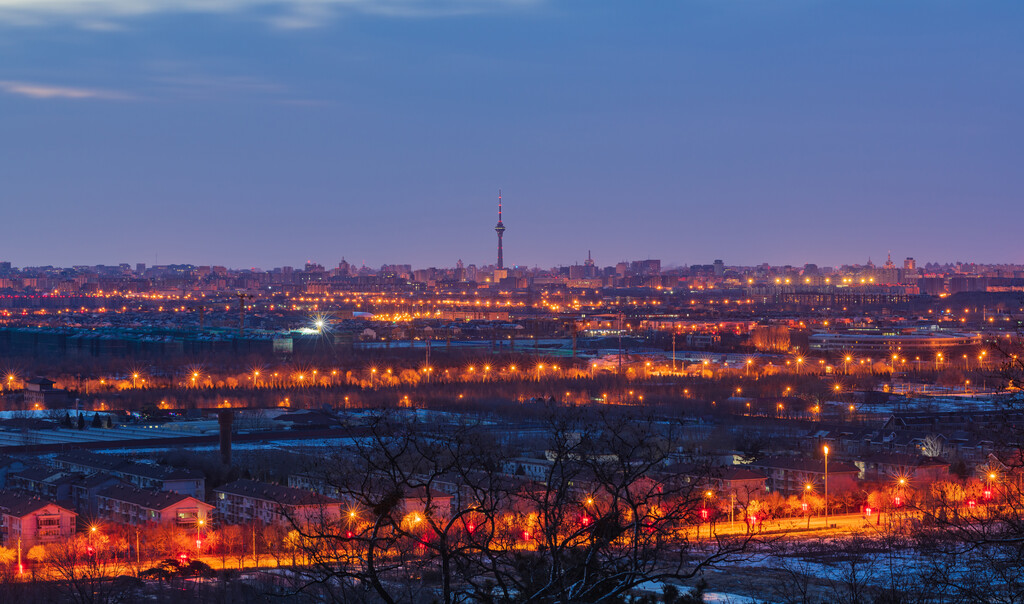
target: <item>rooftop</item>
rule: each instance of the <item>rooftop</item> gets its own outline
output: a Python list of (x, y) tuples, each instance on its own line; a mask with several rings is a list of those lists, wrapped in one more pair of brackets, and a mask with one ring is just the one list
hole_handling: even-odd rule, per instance
[(163, 510), (187, 499), (196, 499), (190, 496), (168, 491), (150, 490), (143, 489), (123, 484), (116, 484), (98, 492), (99, 497), (131, 503), (150, 510)]
[(244, 496), (285, 505), (312, 505), (337, 503), (337, 500), (323, 496), (308, 490), (261, 482), (245, 479), (240, 479), (217, 488), (215, 492)]

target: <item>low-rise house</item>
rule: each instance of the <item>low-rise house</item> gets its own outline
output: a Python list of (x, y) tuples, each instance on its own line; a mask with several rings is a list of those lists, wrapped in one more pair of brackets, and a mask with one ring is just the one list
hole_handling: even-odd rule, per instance
[(716, 468), (712, 470), (706, 480), (709, 488), (714, 491), (719, 498), (729, 498), (736, 503), (746, 504), (750, 499), (755, 499), (766, 492), (767, 475), (744, 467), (731, 467), (729, 468)]
[(173, 492), (142, 489), (129, 485), (117, 484), (100, 491), (97, 496), (97, 515), (102, 519), (122, 524), (132, 525), (155, 524), (174, 524), (182, 526), (195, 526), (199, 523), (206, 523), (215, 507), (191, 496)]
[(924, 484), (948, 479), (950, 463), (942, 458), (930, 457), (899, 453), (886, 453), (882, 452), (871, 454), (857, 458), (852, 462), (860, 471), (858, 478), (862, 480), (877, 482), (895, 481), (901, 478)]
[(55, 382), (43, 377), (37, 377), (26, 381), (24, 390), (25, 400), (30, 406), (48, 407), (66, 404), (68, 400), (68, 391), (55, 388)]
[(8, 477), (9, 488), (29, 492), (46, 499), (57, 501), (67, 500), (70, 496), (70, 484), (66, 478), (77, 476), (66, 471), (43, 467), (32, 467), (11, 473)]
[(329, 498), (340, 500), (344, 499), (338, 486), (334, 484), (325, 476), (317, 472), (289, 474), (288, 478), (288, 486), (292, 488), (314, 492)]
[(451, 517), (452, 495), (436, 490), (421, 487), (404, 491), (399, 506), (402, 517), (419, 514), (428, 515), (436, 519), (445, 519)]
[(58, 455), (52, 461), (55, 468), (86, 474), (105, 472), (139, 488), (172, 491), (201, 499), (205, 498), (205, 478), (202, 473), (189, 470), (167, 468), (155, 465), (133, 462), (119, 457), (83, 451), (75, 451)]
[(18, 459), (4, 456), (5, 457), (0, 457), (0, 489), (6, 488), (8, 477), (11, 473), (23, 470), (27, 467), (24, 462)]
[(507, 461), (504, 465), (504, 472), (512, 476), (526, 477), (532, 480), (541, 481), (545, 481), (549, 475), (553, 466), (552, 462), (546, 459), (541, 459), (522, 457), (518, 457)]
[(752, 470), (745, 466), (728, 466), (708, 467), (689, 464), (680, 464), (668, 468), (665, 473), (665, 482), (681, 481), (679, 484), (697, 491), (712, 490), (716, 497), (744, 504), (749, 500), (756, 499), (765, 493), (767, 478), (765, 474)]
[(225, 524), (241, 524), (253, 522), (267, 524), (310, 524), (337, 519), (341, 514), (341, 503), (337, 500), (309, 490), (254, 481), (246, 479), (240, 479), (217, 488), (214, 490), (218, 519)]
[(95, 517), (98, 513), (98, 493), (107, 488), (119, 484), (127, 484), (111, 474), (103, 473), (98, 473), (80, 478), (71, 483), (71, 503), (78, 514), (88, 517)]
[[(748, 468), (767, 475), (767, 490), (785, 495), (802, 494), (808, 485), (812, 485), (816, 491), (821, 492), (825, 482), (825, 460), (776, 457), (769, 457), (747, 464)], [(828, 490), (829, 494), (838, 494), (852, 490), (857, 487), (858, 468), (848, 462), (830, 461), (827, 466)]]
[(7, 547), (15, 547), (20, 543), (21, 548), (28, 548), (34, 545), (65, 541), (74, 534), (76, 526), (76, 513), (53, 502), (25, 492), (12, 490), (2, 490), (0, 494), (0, 529), (3, 545)]

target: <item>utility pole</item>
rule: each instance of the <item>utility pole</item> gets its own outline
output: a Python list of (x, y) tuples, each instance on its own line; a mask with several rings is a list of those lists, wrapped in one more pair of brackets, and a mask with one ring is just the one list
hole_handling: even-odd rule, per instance
[(824, 453), (824, 493), (825, 515), (825, 528), (828, 528), (829, 517), (828, 496), (828, 460), (829, 448), (826, 444), (823, 449)]
[(623, 354), (622, 337), (622, 333), (624, 329), (624, 314), (620, 311), (618, 314), (618, 349), (619, 347), (618, 356), (618, 372), (620, 376), (622, 373), (622, 360)]
[(575, 359), (577, 355), (577, 343), (578, 327), (577, 322), (573, 321), (570, 326), (572, 341), (572, 358)]
[(672, 369), (674, 373), (676, 366), (676, 332), (674, 328), (672, 335)]

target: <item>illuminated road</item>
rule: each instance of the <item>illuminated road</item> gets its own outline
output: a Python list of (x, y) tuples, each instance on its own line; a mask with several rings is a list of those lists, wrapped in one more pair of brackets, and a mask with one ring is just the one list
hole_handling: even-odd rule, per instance
[[(880, 516), (875, 512), (869, 518), (860, 513), (847, 514), (829, 515), (827, 526), (824, 517), (820, 515), (811, 517), (808, 525), (808, 517), (798, 517), (774, 519), (758, 523), (754, 531), (756, 535), (788, 536), (795, 538), (810, 536), (818, 537), (826, 533), (845, 534), (869, 530), (878, 530), (887, 529), (892, 521), (907, 521), (910, 517), (909, 513), (891, 514), (885, 513)], [(685, 533), (686, 538), (691, 540), (695, 537), (706, 541), (710, 534), (715, 536), (744, 535), (748, 533), (748, 527), (739, 517), (731, 524), (727, 518), (709, 524), (705, 523), (696, 528)]]
[[(877, 533), (887, 531), (895, 525), (903, 524), (915, 516), (914, 512), (907, 511), (894, 514), (883, 514), (881, 519), (876, 512), (867, 517), (861, 513), (829, 515), (827, 526), (823, 516), (805, 517), (781, 518), (758, 523), (753, 532), (755, 536), (796, 540), (815, 539), (825, 536), (839, 537), (859, 533)], [(260, 570), (291, 567), (293, 559), (290, 553), (275, 556), (263, 552), (256, 561), (251, 555), (242, 557), (235, 555), (224, 557), (217, 555), (205, 555), (190, 558), (199, 560), (208, 565), (214, 570)], [(692, 543), (706, 541), (710, 538), (747, 535), (749, 531), (747, 525), (738, 519), (731, 523), (727, 519), (703, 524), (680, 533), (680, 538)], [(102, 572), (112, 578), (124, 574), (136, 574), (140, 570), (154, 567), (167, 558), (154, 558), (138, 564), (135, 560), (104, 561)], [(25, 579), (32, 577), (37, 580), (63, 580), (63, 576), (51, 565), (35, 566), (26, 563)], [(302, 557), (297, 555), (295, 567), (305, 567)]]

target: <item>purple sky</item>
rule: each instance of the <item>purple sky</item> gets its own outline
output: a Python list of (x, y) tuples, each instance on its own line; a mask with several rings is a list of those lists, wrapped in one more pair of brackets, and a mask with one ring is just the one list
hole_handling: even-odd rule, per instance
[(1024, 215), (1024, 2), (1015, 1), (635, 0), (341, 0), (309, 1), (5, 0), (0, 4), (0, 258), (16, 265), (181, 262), (267, 267), (317, 262), (410, 263), (418, 267), (495, 262), (496, 189), (505, 192), (505, 263), (546, 266), (582, 261), (591, 249), (599, 265), (650, 257), (668, 264), (840, 263), (894, 260), (1024, 262), (1019, 233)]

